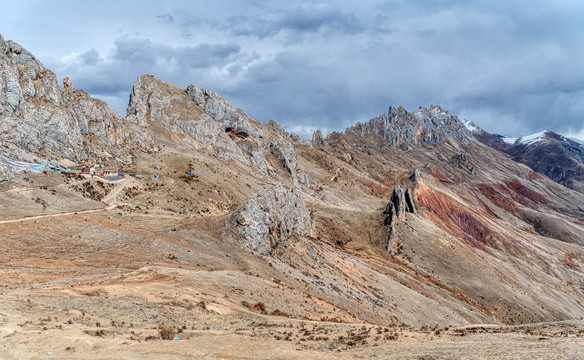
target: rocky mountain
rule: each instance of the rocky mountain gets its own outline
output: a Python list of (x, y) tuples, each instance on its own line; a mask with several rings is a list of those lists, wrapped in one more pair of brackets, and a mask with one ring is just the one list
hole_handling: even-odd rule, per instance
[[(277, 123), (265, 124), (251, 118), (244, 111), (232, 107), (227, 101), (211, 91), (205, 90), (195, 85), (191, 85), (184, 90), (158, 80), (148, 75), (141, 75), (134, 84), (128, 106), (126, 119), (137, 122), (141, 127), (155, 133), (170, 133), (173, 143), (208, 151), (218, 157), (238, 161), (246, 165), (256, 168), (266, 175), (275, 173), (274, 166), (278, 168), (283, 167), (290, 175), (295, 186), (308, 185), (308, 180), (297, 160), (290, 136)], [(273, 164), (268, 160), (270, 156), (276, 158), (279, 163)]]
[(54, 160), (62, 157), (74, 160), (93, 158), (105, 161), (110, 160), (125, 163), (131, 162), (126, 153), (119, 145), (151, 143), (147, 135), (137, 131), (136, 124), (126, 121), (103, 102), (92, 98), (82, 91), (74, 89), (70, 81), (66, 81), (67, 88), (59, 87), (55, 74), (46, 68), (40, 61), (18, 44), (11, 41), (5, 41), (0, 34), (0, 116), (2, 120), (0, 127), (3, 151), (22, 159), (44, 158)]
[(266, 175), (275, 174), (274, 168), (284, 168), (289, 174), (295, 186), (308, 185), (308, 180), (297, 160), (290, 136), (278, 124), (265, 125), (253, 119), (239, 109), (233, 108), (227, 101), (216, 94), (193, 85), (184, 90), (162, 82), (147, 75), (140, 76), (133, 86), (128, 106), (127, 117), (123, 118), (101, 101), (90, 97), (83, 91), (74, 89), (70, 80), (66, 78), (63, 87), (58, 86), (56, 76), (31, 54), (19, 45), (0, 37), (0, 94), (1, 140), (7, 155), (29, 160), (43, 158), (53, 160), (64, 158), (71, 160), (90, 160), (105, 163), (131, 164), (134, 152), (158, 152), (167, 139), (179, 144), (205, 150), (219, 157), (235, 160), (256, 168)]
[(430, 145), (444, 143), (451, 140), (460, 141), (464, 141), (469, 132), (465, 126), (455, 117), (438, 106), (433, 105), (428, 109), (420, 107), (418, 111), (410, 113), (402, 107), (397, 108), (390, 106), (388, 113), (375, 118), (364, 124), (359, 123), (347, 130), (363, 137), (368, 137), (372, 134), (377, 134), (384, 138), (390, 145), (395, 146), (407, 147), (411, 145), (426, 144)]
[[(576, 325), (584, 315), (584, 256), (584, 194), (557, 183), (484, 143), (469, 124), (436, 105), (413, 112), (391, 106), (388, 113), (325, 137), (317, 130), (310, 142), (287, 133), (277, 124), (257, 121), (215, 93), (192, 84), (184, 90), (144, 74), (133, 85), (125, 118), (66, 82), (58, 87), (55, 75), (23, 48), (3, 38), (0, 44), (0, 152), (17, 160), (53, 161), (86, 159), (91, 163), (114, 164), (124, 172), (138, 175), (115, 184), (56, 173), (16, 175), (10, 182), (0, 183), (0, 265), (3, 305), (0, 315), (0, 332), (9, 329), (0, 357), (38, 357), (38, 348), (47, 353), (45, 338), (65, 346), (55, 351), (62, 358), (75, 351), (98, 356), (103, 347), (124, 353), (124, 346), (179, 352), (211, 346), (200, 357), (237, 357), (219, 342), (268, 345), (267, 358), (274, 348), (291, 350), (289, 357), (320, 357), (328, 348), (358, 356), (395, 350), (395, 343), (460, 344), (460, 336), (481, 332), (507, 345), (506, 333), (515, 332), (511, 342), (537, 335), (530, 344), (543, 344), (538, 338), (560, 337), (566, 330), (551, 331), (548, 322), (568, 321)], [(526, 153), (549, 142), (566, 153), (574, 145), (548, 133), (509, 145)], [(488, 141), (506, 146), (494, 136)]]
[(537, 172), (543, 174), (558, 183), (580, 192), (584, 192), (584, 146), (580, 143), (548, 130), (534, 134), (517, 138), (490, 134), (476, 127), (473, 133), (478, 140), (492, 147), (509, 155), (513, 160), (526, 165)]

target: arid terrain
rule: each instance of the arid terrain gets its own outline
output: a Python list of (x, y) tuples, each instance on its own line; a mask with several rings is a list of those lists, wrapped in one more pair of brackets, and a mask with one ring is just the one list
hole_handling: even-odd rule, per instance
[[(23, 161), (46, 162), (54, 166), (81, 160), (104, 167), (115, 167), (126, 179), (114, 184), (70, 173), (16, 173), (12, 180), (0, 184), (0, 359), (64, 358), (69, 359), (375, 358), (384, 359), (584, 359), (584, 195), (557, 183), (476, 140), (457, 117), (436, 106), (412, 112), (391, 106), (388, 113), (325, 138), (317, 131), (311, 142), (284, 131), (278, 124), (257, 122), (216, 94), (193, 85), (184, 90), (144, 74), (134, 83), (125, 119), (71, 85), (59, 88), (54, 75), (29, 53), (0, 37), (0, 75), (13, 85), (0, 88), (2, 135), (2, 156)], [(46, 121), (35, 127), (33, 122), (46, 115)]]

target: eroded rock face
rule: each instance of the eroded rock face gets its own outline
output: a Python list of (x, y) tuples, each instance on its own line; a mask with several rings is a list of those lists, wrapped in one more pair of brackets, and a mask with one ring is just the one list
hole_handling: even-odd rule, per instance
[(312, 218), (303, 201), (296, 191), (280, 184), (265, 191), (259, 192), (257, 196), (248, 200), (236, 214), (235, 227), (237, 232), (243, 239), (244, 245), (256, 251), (266, 254), (271, 252), (279, 243), (292, 236), (312, 236), (314, 231)]
[(417, 214), (415, 203), (415, 194), (420, 178), (420, 172), (416, 169), (404, 185), (406, 189), (399, 185), (394, 188), (389, 202), (383, 212), (385, 216), (384, 225), (389, 227), (388, 230), (388, 243), (385, 249), (393, 255), (397, 254), (398, 242), (398, 238), (395, 229), (395, 225), (396, 221), (402, 222), (406, 222), (406, 212)]
[(194, 104), (184, 90), (156, 79), (150, 75), (141, 75), (133, 85), (127, 110), (127, 119), (134, 119), (143, 128), (158, 126), (181, 138), (184, 143), (200, 149), (205, 149), (221, 158), (236, 160), (251, 166), (250, 161), (214, 119)]
[[(19, 158), (29, 158), (34, 154), (44, 153), (46, 157), (51, 154), (75, 160), (88, 158), (90, 154), (96, 158), (112, 158), (125, 159), (125, 153), (112, 147), (126, 140), (145, 142), (143, 136), (133, 130), (131, 122), (126, 122), (103, 102), (92, 98), (82, 91), (70, 88), (66, 91), (59, 87), (55, 74), (45, 68), (43, 64), (21, 46), (11, 41), (4, 41), (0, 36), (0, 134), (6, 152), (19, 154)], [(87, 136), (93, 136), (92, 144), (97, 146), (88, 146)]]
[(364, 137), (368, 137), (372, 134), (379, 134), (384, 138), (393, 146), (401, 146), (418, 145), (423, 143), (430, 144), (445, 143), (449, 138), (460, 142), (466, 142), (471, 134), (464, 124), (457, 117), (452, 115), (438, 106), (433, 105), (429, 109), (421, 108), (417, 112), (410, 113), (402, 107), (396, 108), (392, 105), (387, 113), (375, 118), (364, 124), (360, 123), (346, 130)]
[(209, 90), (205, 90), (195, 85), (189, 85), (186, 90), (187, 93), (193, 102), (204, 110), (210, 116), (216, 121), (219, 122), (221, 127), (227, 132), (232, 131), (241, 138), (263, 138), (263, 133), (259, 128), (251, 123), (251, 119), (246, 113), (239, 109), (232, 107), (229, 102), (214, 92)]
[(202, 150), (206, 150), (221, 158), (236, 160), (244, 164), (255, 168), (267, 175), (272, 175), (271, 166), (265, 157), (272, 155), (281, 161), (281, 166), (289, 172), (295, 185), (309, 185), (308, 179), (299, 163), (290, 137), (280, 126), (272, 122), (267, 125), (252, 119), (242, 110), (232, 107), (229, 102), (213, 92), (191, 84), (184, 90), (158, 80), (149, 75), (141, 75), (133, 86), (127, 111), (127, 119), (134, 119), (141, 126), (146, 128), (154, 124), (158, 125), (176, 135), (183, 141)]
[(268, 166), (265, 159), (265, 150), (280, 160), (283, 166), (291, 175), (295, 185), (309, 185), (309, 180), (298, 161), (296, 153), (292, 144), (291, 138), (280, 125), (271, 120), (267, 126), (250, 118), (246, 113), (239, 109), (235, 108), (226, 100), (210, 90), (205, 90), (195, 85), (189, 85), (186, 90), (191, 100), (213, 118), (220, 126), (240, 147), (249, 158), (250, 162), (264, 172), (268, 174)]
[(312, 146), (317, 147), (329, 147), (329, 144), (325, 141), (322, 132), (319, 130), (315, 130), (317, 131), (314, 131), (312, 139)]

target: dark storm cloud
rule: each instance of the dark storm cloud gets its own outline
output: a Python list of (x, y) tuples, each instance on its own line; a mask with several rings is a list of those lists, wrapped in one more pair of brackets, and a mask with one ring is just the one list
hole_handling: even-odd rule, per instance
[(269, 13), (252, 16), (234, 16), (227, 18), (222, 25), (234, 35), (254, 36), (262, 39), (270, 36), (274, 36), (283, 31), (288, 31), (299, 34), (314, 33), (324, 29), (347, 34), (354, 34), (363, 31), (364, 27), (354, 14), (343, 12), (330, 5), (318, 4), (319, 5), (305, 4), (304, 5)]
[(240, 46), (232, 43), (222, 44), (200, 44), (193, 46), (174, 47), (166, 44), (156, 43), (147, 39), (124, 38), (115, 40), (113, 49), (103, 56), (93, 49), (85, 52), (71, 59), (58, 70), (72, 78), (76, 87), (81, 88), (88, 92), (114, 101), (113, 107), (123, 114), (131, 86), (138, 76), (145, 73), (153, 74), (158, 77), (169, 82), (174, 82), (177, 77), (217, 68), (229, 63), (231, 58), (240, 53)]
[(147, 39), (136, 39), (129, 38), (116, 40), (112, 58), (115, 62), (124, 63), (141, 68), (149, 68), (155, 66), (177, 66), (181, 67), (185, 70), (196, 68), (207, 68), (213, 66), (220, 66), (230, 59), (230, 57), (240, 51), (240, 46), (236, 44), (200, 44), (195, 46), (175, 47), (163, 44), (153, 42)]
[[(405, 106), (409, 110), (436, 104), (473, 121), (488, 131), (522, 135), (548, 129), (584, 137), (584, 72), (581, 65), (584, 61), (584, 5), (581, 1), (569, 1), (415, 0), (390, 0), (373, 3), (343, 0), (314, 2), (302, 1), (291, 3), (249, 0), (216, 2), (178, 1), (166, 3), (147, 1), (139, 7), (137, 2), (107, 3), (85, 11), (78, 17), (73, 6), (58, 13), (69, 20), (61, 35), (49, 33), (56, 28), (42, 23), (47, 17), (37, 17), (23, 46), (35, 45), (30, 49), (61, 77), (69, 76), (76, 86), (110, 101), (116, 110), (123, 112), (131, 85), (139, 74), (148, 73), (181, 87), (194, 83), (217, 92), (263, 122), (273, 119), (307, 137), (313, 128), (339, 130), (385, 112), (390, 104)], [(29, 29), (14, 21), (11, 37), (18, 41)], [(99, 19), (109, 13), (107, 28)], [(25, 5), (13, 4), (24, 8), (22, 13), (31, 16)], [(45, 35), (60, 42), (56, 47)], [(50, 12), (45, 2), (36, 2)], [(10, 28), (10, 17), (2, 24)], [(96, 20), (86, 16), (95, 11)], [(70, 28), (78, 29), (79, 34), (71, 33)]]
[(86, 65), (96, 65), (103, 61), (98, 51), (94, 49), (85, 52), (79, 56), (79, 58), (80, 62)]

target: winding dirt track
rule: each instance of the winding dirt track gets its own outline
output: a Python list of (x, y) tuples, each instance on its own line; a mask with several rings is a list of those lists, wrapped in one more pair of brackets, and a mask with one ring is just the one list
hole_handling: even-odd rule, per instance
[(29, 217), (25, 217), (16, 219), (4, 220), (0, 221), (0, 224), (13, 223), (24, 221), (35, 220), (46, 218), (75, 215), (89, 213), (99, 212), (104, 211), (108, 211), (116, 208), (118, 205), (107, 205), (106, 207), (98, 209), (93, 209), (75, 212), (70, 212), (54, 214), (42, 215)]

